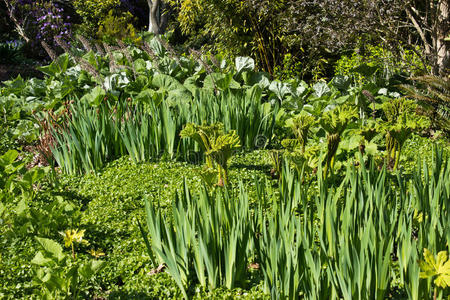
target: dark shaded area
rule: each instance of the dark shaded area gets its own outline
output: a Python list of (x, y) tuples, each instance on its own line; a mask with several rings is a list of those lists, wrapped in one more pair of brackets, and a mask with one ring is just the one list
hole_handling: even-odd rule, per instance
[(3, 81), (9, 80), (15, 78), (19, 75), (24, 78), (28, 78), (35, 77), (42, 79), (44, 77), (42, 72), (38, 71), (34, 66), (20, 65), (0, 65), (0, 82)]

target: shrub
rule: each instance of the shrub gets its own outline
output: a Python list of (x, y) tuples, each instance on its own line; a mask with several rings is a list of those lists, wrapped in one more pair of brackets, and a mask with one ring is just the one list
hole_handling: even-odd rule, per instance
[(130, 40), (136, 42), (140, 41), (140, 37), (136, 36), (136, 32), (134, 27), (132, 23), (133, 17), (130, 12), (123, 12), (118, 15), (116, 15), (114, 10), (110, 10), (107, 15), (104, 19), (100, 21), (100, 25), (97, 32), (97, 36), (104, 41), (109, 43), (113, 43), (116, 39), (123, 40)]
[(386, 49), (381, 46), (375, 46), (369, 45), (355, 50), (350, 56), (346, 55), (342, 56), (337, 62), (335, 68), (335, 75), (349, 75), (353, 76), (355, 80), (362, 83), (369, 79), (370, 75), (368, 74), (363, 74), (357, 70), (358, 67), (364, 64), (373, 69), (372, 73), (384, 78), (389, 78), (396, 74), (406, 72), (415, 75), (422, 74), (428, 70), (429, 66), (424, 66), (420, 57), (416, 54), (418, 49), (402, 49), (401, 57), (400, 59), (391, 51)]
[(109, 16), (108, 12), (112, 10), (116, 10), (120, 5), (120, 0), (102, 0), (98, 1), (94, 0), (74, 0), (73, 4), (78, 15), (79, 14), (83, 21), (82, 25), (79, 26), (79, 29), (85, 34), (89, 36), (94, 36), (97, 32), (102, 22)]

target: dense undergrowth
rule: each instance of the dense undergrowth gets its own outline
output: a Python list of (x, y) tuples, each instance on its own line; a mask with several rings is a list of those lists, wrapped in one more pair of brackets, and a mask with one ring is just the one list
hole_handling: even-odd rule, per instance
[(163, 40), (156, 38), (138, 47), (98, 45), (95, 52), (72, 48), (41, 70), (47, 75), (44, 80), (19, 78), (3, 83), (0, 98), (1, 116), (0, 159), (0, 296), (6, 298), (211, 298), (404, 299), (444, 299), (449, 293), (449, 199), (450, 191), (449, 146), (445, 128), (429, 116), (446, 116), (447, 106), (442, 100), (438, 109), (404, 95), (398, 84), (411, 84), (398, 76), (382, 77), (375, 68), (363, 65), (353, 71), (364, 75), (363, 83), (358, 76), (337, 76), (329, 82), (306, 83), (295, 78), (283, 81), (273, 80), (267, 74), (255, 71), (252, 58), (237, 57), (234, 61), (193, 52), (191, 57), (177, 56)]

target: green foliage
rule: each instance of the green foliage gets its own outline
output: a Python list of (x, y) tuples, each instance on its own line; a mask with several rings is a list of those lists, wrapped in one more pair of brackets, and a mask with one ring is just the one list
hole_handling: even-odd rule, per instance
[(300, 75), (305, 75), (301, 72), (303, 71), (302, 67), (303, 67), (302, 63), (295, 58), (291, 53), (288, 53), (284, 55), (283, 60), (281, 64), (274, 67), (274, 77), (283, 80), (287, 80), (292, 78), (301, 77), (303, 77)]
[(35, 266), (33, 282), (40, 290), (40, 296), (46, 299), (71, 298), (76, 299), (79, 297), (80, 287), (88, 283), (91, 278), (106, 265), (103, 261), (93, 259), (85, 262), (76, 260), (75, 255), (71, 256), (64, 253), (60, 244), (50, 239), (37, 237), (36, 240), (42, 250), (37, 252), (31, 263)]
[[(420, 49), (417, 48), (413, 50), (407, 49), (401, 49), (401, 56), (399, 57), (389, 50), (380, 45), (376, 46), (369, 45), (365, 45), (362, 49), (358, 49), (349, 56), (345, 55), (340, 58), (336, 63), (335, 68), (335, 75), (351, 76), (354, 81), (361, 83), (372, 81), (377, 78), (390, 80), (395, 74), (407, 73), (413, 75), (418, 75), (428, 72), (428, 66), (424, 67), (422, 60), (417, 53), (420, 53)], [(365, 65), (365, 71), (360, 67)]]
[(112, 10), (118, 9), (120, 4), (120, 0), (103, 0), (99, 1), (85, 0), (76, 0), (72, 2), (77, 13), (83, 20), (83, 22), (80, 29), (86, 33), (91, 36), (96, 33), (100, 26), (108, 17), (108, 12)]
[[(315, 118), (311, 115), (303, 111), (299, 114), (291, 118), (286, 121), (286, 127), (289, 127), (292, 131), (300, 148), (302, 153), (304, 153), (308, 138), (308, 134), (310, 133), (310, 127), (315, 124)], [(291, 145), (294, 144), (292, 140), (283, 140), (282, 143), (284, 147), (288, 148), (287, 144)]]
[(438, 287), (445, 288), (450, 286), (450, 260), (447, 259), (447, 251), (441, 251), (437, 254), (436, 259), (432, 253), (428, 249), (424, 248), (423, 252), (424, 260), (419, 262), (420, 268), (422, 272), (420, 274), (420, 278), (432, 278), (436, 276), (434, 282)]
[[(210, 125), (205, 124), (199, 125), (188, 123), (183, 129), (180, 133), (181, 138), (191, 138), (200, 146), (203, 151), (208, 152), (212, 149), (212, 144), (216, 139), (219, 135), (223, 134), (224, 129), (222, 123), (217, 123)], [(207, 156), (206, 158), (207, 166), (210, 168), (214, 168), (210, 156)]]
[[(448, 248), (448, 190), (449, 173), (448, 158), (440, 151), (432, 152), (430, 140), (411, 134), (427, 125), (415, 115), (416, 106), (396, 98), (400, 96), (392, 87), (375, 82), (355, 86), (349, 77), (339, 76), (328, 82), (320, 81), (310, 85), (297, 79), (271, 80), (269, 75), (255, 70), (255, 60), (239, 56), (235, 60), (193, 52), (191, 57), (177, 55), (164, 40), (155, 38), (140, 48), (132, 46), (115, 49), (107, 46), (87, 53), (78, 52), (61, 56), (49, 66), (40, 68), (47, 74), (44, 80), (24, 80), (19, 77), (3, 85), (1, 99), (5, 105), (1, 116), (8, 133), (16, 130), (20, 121), (28, 120), (43, 127), (40, 143), (52, 132), (54, 140), (47, 140), (60, 170), (80, 176), (54, 173), (52, 180), (46, 176), (51, 169), (25, 169), (25, 161), (17, 161), (18, 153), (11, 151), (0, 157), (0, 235), (0, 298), (43, 297), (41, 292), (81, 297), (138, 298), (234, 298), (383, 299), (387, 297), (431, 299), (434, 286), (432, 280), (420, 280), (420, 255), (425, 247), (433, 254)], [(386, 131), (403, 150), (403, 168), (392, 174), (380, 159), (384, 145), (379, 138)], [(44, 251), (38, 236), (59, 245), (61, 231), (71, 251)], [(90, 254), (106, 262), (100, 277), (89, 271), (90, 260), (84, 234), (91, 243)], [(216, 173), (199, 165), (203, 155), (220, 170), (225, 188), (214, 188)], [(149, 240), (142, 242), (138, 223), (150, 210)], [(289, 150), (253, 151), (265, 147), (279, 148), (279, 142)], [(274, 163), (273, 178), (280, 177), (279, 181), (269, 181), (271, 155)], [(79, 288), (73, 289), (69, 279), (78, 280)], [(440, 288), (438, 297), (446, 297), (447, 290)], [(334, 169), (334, 176), (324, 179), (330, 168)], [(32, 284), (30, 268), (34, 270), (36, 286)], [(360, 67), (359, 72), (371, 72), (371, 67)], [(166, 272), (161, 272), (161, 263), (166, 263)], [(38, 264), (29, 265), (36, 255)], [(82, 278), (85, 266), (89, 276)], [(47, 122), (30, 120), (32, 116)], [(85, 232), (69, 228), (86, 228)], [(235, 152), (242, 145), (243, 151)]]
[(78, 173), (82, 171), (87, 172), (100, 168), (109, 160), (116, 158), (125, 153), (125, 148), (123, 143), (120, 139), (120, 122), (125, 116), (125, 106), (119, 107), (114, 116), (112, 109), (106, 104), (102, 103), (98, 110), (92, 108), (78, 100), (75, 104), (71, 105), (70, 113), (63, 116), (63, 120), (64, 128), (55, 123), (51, 129), (51, 134), (55, 142), (52, 146), (51, 151), (56, 162), (64, 171), (70, 174)]
[(23, 63), (23, 60), (25, 60), (25, 58), (22, 52), (22, 45), (18, 44), (0, 42), (0, 64), (14, 65)]
[[(184, 192), (180, 194), (181, 198), (173, 203), (173, 225), (165, 223), (162, 216), (148, 200), (146, 200), (147, 226), (152, 239), (151, 246), (147, 241), (150, 255), (158, 257), (158, 261), (167, 264), (168, 271), (180, 287), (187, 299), (186, 289), (188, 286), (190, 277), (195, 276), (203, 287), (213, 289), (221, 285), (230, 289), (237, 285), (243, 285), (246, 279), (247, 267), (247, 249), (250, 243), (250, 229), (248, 203), (248, 198), (242, 193), (238, 200), (231, 199), (227, 192), (209, 195), (204, 189), (197, 199), (191, 199), (190, 190), (185, 186)], [(181, 236), (177, 233), (183, 232)]]
[(321, 126), (327, 133), (327, 148), (328, 148), (324, 171), (324, 177), (328, 176), (328, 171), (332, 171), (334, 166), (335, 156), (338, 149), (339, 144), (341, 140), (341, 136), (350, 121), (357, 116), (356, 108), (349, 106), (339, 106), (333, 110), (325, 112), (321, 119), (319, 121)]
[(398, 167), (402, 147), (405, 142), (411, 135), (414, 131), (418, 131), (426, 128), (429, 126), (429, 122), (426, 118), (419, 116), (415, 113), (416, 107), (413, 101), (407, 100), (402, 98), (383, 103), (382, 107), (388, 121), (380, 124), (386, 132), (386, 150), (388, 165), (394, 169)]
[(449, 95), (450, 87), (450, 78), (442, 78), (435, 76), (424, 76), (415, 78), (414, 80), (417, 86), (407, 85), (402, 85), (402, 89), (406, 91), (407, 97), (416, 100), (423, 110), (422, 114), (430, 118), (432, 127), (444, 131), (449, 135), (450, 121), (450, 99)]
[[(242, 189), (236, 198), (227, 198), (233, 194), (218, 189), (211, 195), (203, 189), (196, 198), (186, 186), (174, 203), (171, 216), (161, 213), (160, 206), (147, 200), (146, 204), (147, 224), (149, 228), (148, 251), (157, 264), (166, 263), (168, 270), (188, 298), (190, 278), (194, 277), (204, 286), (211, 284), (212, 278), (226, 278), (223, 265), (218, 265), (210, 271), (208, 264), (213, 264), (217, 257), (222, 257), (222, 250), (215, 250), (212, 255), (201, 250), (206, 238), (205, 233), (223, 232), (227, 234), (235, 228), (250, 230), (254, 247), (243, 248), (237, 262), (246, 263), (249, 257), (256, 257), (264, 276), (264, 289), (274, 299), (303, 297), (307, 299), (328, 298), (338, 295), (344, 299), (365, 298), (384, 299), (398, 281), (403, 286), (402, 291), (412, 299), (431, 298), (432, 288), (420, 283), (418, 255), (425, 245), (433, 245), (439, 248), (446, 247), (449, 232), (436, 230), (432, 235), (427, 235), (427, 227), (446, 228), (448, 222), (447, 203), (449, 192), (444, 185), (449, 175), (448, 158), (444, 158), (439, 150), (435, 150), (433, 168), (430, 173), (426, 166), (416, 169), (412, 178), (390, 178), (385, 167), (380, 172), (371, 160), (367, 165), (361, 158), (359, 167), (349, 166), (342, 182), (323, 181), (318, 175), (318, 186), (303, 183), (296, 179), (296, 174), (288, 169), (283, 172), (278, 194), (268, 194), (268, 184), (256, 184), (259, 205), (254, 208), (240, 205), (247, 196)], [(234, 227), (234, 222), (227, 222), (227, 229), (219, 227), (228, 215), (227, 210), (219, 214), (224, 205), (234, 211), (233, 220), (241, 222), (239, 227)], [(418, 223), (413, 223), (417, 210), (423, 216)], [(411, 186), (415, 186), (412, 192), (397, 187)], [(419, 230), (417, 238), (411, 236), (412, 230)], [(392, 253), (398, 256), (398, 260), (392, 260)], [(213, 243), (208, 249), (216, 249)], [(222, 279), (221, 284), (225, 285), (226, 280)], [(275, 201), (269, 205), (268, 199)], [(395, 275), (398, 269), (400, 278)]]
[[(207, 38), (215, 42), (205, 46), (218, 52), (233, 56), (244, 55), (256, 58), (257, 65), (262, 69), (272, 74), (276, 64), (282, 61), (286, 49), (282, 46), (283, 34), (274, 34), (275, 30), (280, 27), (281, 19), (273, 16), (282, 13), (287, 6), (285, 2), (268, 2), (261, 4), (261, 8), (257, 5), (253, 5), (244, 1), (224, 1), (197, 0), (193, 1), (167, 1), (172, 4), (179, 7), (178, 21), (183, 32), (190, 35), (196, 40)], [(258, 24), (267, 24), (265, 27), (258, 26)]]
[[(138, 95), (136, 103), (130, 102), (122, 98), (115, 100), (113, 95), (108, 95), (110, 101), (104, 101), (105, 91), (98, 87), (78, 101), (68, 106), (68, 112), (61, 116), (63, 126), (54, 123), (51, 133), (56, 142), (51, 151), (58, 165), (62, 167), (64, 171), (71, 174), (96, 170), (102, 167), (104, 163), (123, 155), (129, 155), (136, 162), (164, 157), (171, 159), (178, 157), (188, 159), (190, 154), (199, 150), (204, 151), (208, 149), (196, 148), (194, 143), (180, 139), (179, 134), (184, 124), (201, 120), (225, 121), (224, 128), (228, 131), (236, 130), (236, 134), (239, 140), (243, 140), (249, 149), (261, 146), (256, 144), (257, 136), (262, 132), (266, 136), (271, 136), (272, 127), (271, 112), (265, 112), (260, 102), (261, 92), (257, 87), (242, 93), (225, 92), (219, 96), (207, 92), (198, 94), (190, 103), (188, 97), (185, 101), (178, 101), (172, 106), (167, 102), (156, 102), (146, 96)], [(223, 150), (220, 145), (216, 145), (217, 157), (221, 161), (230, 157), (222, 157)], [(253, 96), (255, 90), (259, 92), (259, 96)]]
[(217, 138), (211, 141), (211, 149), (205, 153), (210, 157), (216, 162), (218, 169), (218, 185), (221, 186), (228, 184), (228, 162), (236, 150), (241, 147), (239, 136), (235, 133), (237, 132), (233, 130), (227, 133), (219, 135)]
[[(39, 107), (40, 103), (31, 99), (28, 100), (23, 97), (17, 96), (13, 94), (7, 95), (0, 95), (0, 151), (6, 151), (7, 149), (16, 148), (20, 145), (30, 143), (37, 139), (39, 132), (38, 128), (36, 128), (37, 123), (33, 116), (33, 110)], [(19, 77), (13, 82), (18, 85), (19, 85), (24, 83), (22, 79)]]
[(184, 129), (180, 133), (181, 138), (191, 138), (197, 142), (205, 152), (206, 156), (207, 167), (210, 168), (217, 167), (218, 179), (217, 185), (222, 186), (226, 185), (228, 182), (228, 161), (236, 150), (241, 147), (239, 138), (237, 135), (235, 130), (225, 133), (223, 129), (223, 124), (217, 123), (210, 125), (202, 124), (204, 125), (196, 125), (189, 122)]
[(105, 18), (100, 21), (97, 33), (98, 38), (105, 42), (110, 43), (115, 43), (116, 40), (127, 40), (136, 43), (140, 41), (140, 37), (136, 36), (136, 30), (132, 23), (133, 17), (130, 12), (124, 12), (120, 15), (117, 16), (114, 11), (115, 10), (110, 10)]
[(0, 172), (1, 176), (0, 183), (0, 200), (6, 203), (15, 200), (15, 196), (21, 195), (23, 201), (29, 201), (33, 200), (35, 193), (33, 187), (36, 184), (49, 172), (49, 168), (35, 168), (30, 170), (26, 170), (24, 161), (17, 160), (19, 153), (13, 149), (0, 156)]
[(2, 237), (0, 245), (0, 295), (8, 297), (20, 298), (31, 295), (33, 287), (31, 283), (30, 263), (35, 248), (31, 238), (38, 235), (49, 236), (67, 226), (69, 222), (78, 223), (79, 211), (72, 201), (68, 201), (60, 196), (50, 195), (41, 191), (42, 187), (47, 185), (46, 180), (50, 168), (33, 168), (28, 170), (25, 166), (25, 161), (17, 160), (19, 154), (16, 150), (11, 150), (0, 157), (0, 233)]
[[(419, 283), (419, 267), (417, 261), (418, 255), (426, 244), (439, 240), (439, 249), (445, 248), (449, 237), (445, 230), (430, 236), (423, 230), (416, 239), (410, 236), (414, 227), (411, 213), (416, 209), (430, 217), (421, 219), (420, 227), (426, 228), (436, 222), (436, 226), (448, 226), (447, 205), (442, 202), (448, 200), (448, 189), (441, 186), (448, 176), (448, 158), (442, 162), (442, 153), (435, 151), (434, 158), (433, 171), (429, 173), (426, 167), (422, 170), (427, 174), (433, 174), (422, 179), (419, 166), (411, 183), (418, 186), (411, 195), (404, 188), (396, 195), (392, 193), (396, 186), (391, 185), (385, 169), (378, 171), (372, 161), (366, 169), (364, 162), (360, 160), (360, 168), (348, 167), (344, 180), (336, 185), (318, 178), (318, 190), (295, 179), (295, 174), (288, 170), (281, 174), (284, 178), (280, 187), (280, 204), (272, 206), (273, 213), (256, 223), (261, 227), (258, 231), (263, 235), (255, 241), (261, 260), (266, 290), (271, 293), (273, 299), (296, 297), (300, 294), (307, 299), (329, 298), (339, 294), (342, 299), (364, 298), (383, 299), (396, 279), (391, 272), (397, 268), (390, 257), (396, 243), (401, 280), (410, 299), (431, 298), (431, 288)], [(409, 180), (397, 177), (399, 186), (407, 186)], [(434, 194), (434, 200), (428, 197), (428, 193)], [(439, 212), (443, 207), (445, 212), (442, 217)]]
[[(145, 298), (152, 297), (169, 299), (183, 297), (180, 290), (167, 272), (150, 275), (148, 274), (159, 266), (150, 263), (135, 220), (143, 220), (145, 214), (143, 198), (145, 194), (159, 211), (171, 218), (172, 202), (178, 191), (182, 191), (184, 176), (192, 192), (202, 189), (201, 166), (177, 162), (148, 162), (135, 164), (126, 156), (109, 164), (99, 172), (82, 176), (65, 176), (61, 181), (65, 190), (75, 198), (83, 201), (82, 223), (76, 227), (87, 228), (86, 234), (92, 246), (103, 249), (105, 253), (106, 266), (96, 280), (100, 286), (93, 287), (91, 294), (106, 296), (105, 290), (111, 291), (107, 294), (113, 298), (128, 297)], [(241, 180), (249, 189), (249, 199), (255, 199), (255, 192), (252, 187), (255, 177), (263, 176), (268, 169), (268, 160), (265, 150), (244, 154), (236, 154), (230, 163), (230, 183), (228, 187), (233, 195), (238, 192), (238, 184)], [(216, 299), (224, 295), (243, 299), (260, 298), (263, 294), (260, 287), (254, 286), (252, 280), (251, 289), (216, 290), (212, 292), (203, 289), (195, 282), (189, 282), (193, 285), (188, 294), (195, 298), (204, 297)], [(117, 285), (118, 279), (124, 284)], [(256, 285), (260, 279), (255, 279)], [(258, 273), (251, 276), (258, 277)]]

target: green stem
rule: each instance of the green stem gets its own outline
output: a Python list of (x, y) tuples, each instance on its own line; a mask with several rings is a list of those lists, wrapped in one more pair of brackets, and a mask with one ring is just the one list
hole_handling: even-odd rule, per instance
[(396, 170), (398, 167), (399, 162), (400, 158), (401, 148), (402, 147), (398, 146), (398, 150), (396, 154), (394, 168), (392, 169)]
[(335, 155), (333, 155), (330, 162), (330, 173), (333, 174), (333, 171), (335, 159)]
[(208, 155), (206, 157), (206, 163), (208, 167), (209, 168), (213, 168), (213, 165), (211, 157)]
[(218, 181), (217, 185), (220, 186), (224, 186), (224, 181), (222, 175), (222, 168), (219, 164), (218, 167)]
[(222, 167), (223, 175), (224, 186), (225, 185), (229, 184), (228, 183), (228, 178), (227, 167), (226, 165)]

